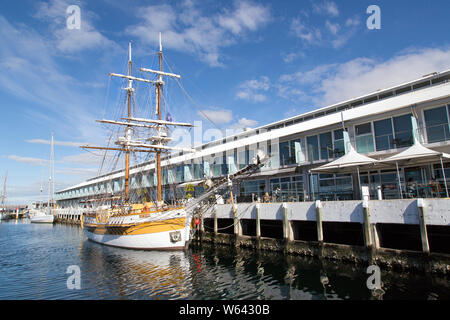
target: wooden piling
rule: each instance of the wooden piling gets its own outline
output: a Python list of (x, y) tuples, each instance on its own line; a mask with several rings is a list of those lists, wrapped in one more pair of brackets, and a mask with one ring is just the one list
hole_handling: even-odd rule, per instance
[(372, 233), (370, 221), (369, 204), (368, 200), (364, 200), (363, 203), (363, 207), (364, 227), (364, 237), (365, 245), (366, 247), (371, 248), (373, 244), (372, 241)]
[(283, 203), (282, 207), (283, 209), (283, 237), (287, 242), (293, 240), (293, 234), (292, 230), (291, 223), (288, 217), (288, 208), (286, 203)]
[(256, 235), (257, 239), (260, 239), (261, 235), (261, 231), (260, 214), (260, 205), (258, 202), (256, 205)]
[(323, 235), (322, 216), (322, 205), (320, 200), (316, 200), (315, 204), (316, 212), (316, 219), (317, 231), (318, 241), (321, 243), (323, 243)]
[(372, 232), (372, 243), (373, 249), (378, 250), (380, 247), (380, 239), (376, 224), (371, 224)]
[(427, 233), (426, 222), (424, 204), (424, 199), (420, 198), (417, 201), (418, 214), (420, 230), (422, 246), (422, 249), (424, 253), (430, 253), (429, 243)]
[(217, 235), (218, 233), (218, 214), (217, 205), (215, 205), (214, 210), (214, 235)]

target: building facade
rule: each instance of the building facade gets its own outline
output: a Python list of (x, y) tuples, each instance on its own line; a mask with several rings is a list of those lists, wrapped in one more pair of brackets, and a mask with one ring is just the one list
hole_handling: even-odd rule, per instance
[[(342, 200), (361, 199), (359, 185), (368, 186), (371, 199), (377, 199), (381, 189), (383, 199), (401, 198), (398, 182), (399, 172), (401, 187), (405, 195), (413, 197), (440, 197), (444, 195), (444, 174), (450, 186), (450, 165), (444, 162), (444, 173), (439, 160), (419, 165), (402, 165), (398, 171), (394, 168), (360, 173), (360, 184), (356, 174), (312, 174), (310, 170), (345, 155), (346, 144), (351, 143), (357, 152), (375, 159), (382, 159), (402, 151), (411, 146), (416, 138), (426, 147), (436, 151), (450, 153), (450, 70), (442, 72), (431, 74), (415, 80), (326, 107), (198, 146), (195, 153), (175, 153), (162, 159), (162, 176), (165, 200), (172, 201), (185, 197), (188, 184), (197, 193), (203, 191), (201, 181), (205, 176), (215, 178), (232, 173), (248, 164), (257, 150), (261, 149), (270, 155), (270, 161), (257, 173), (238, 182), (234, 186), (238, 201), (254, 201), (268, 195), (272, 201), (285, 201)], [(56, 193), (58, 204), (64, 208), (84, 205), (104, 194), (114, 196), (124, 191), (124, 171), (116, 171), (89, 180)], [(150, 161), (131, 168), (131, 188), (136, 190), (137, 197), (153, 200), (156, 181), (154, 162)], [(406, 188), (410, 182), (424, 187), (421, 191), (415, 190), (415, 194), (408, 195)]]

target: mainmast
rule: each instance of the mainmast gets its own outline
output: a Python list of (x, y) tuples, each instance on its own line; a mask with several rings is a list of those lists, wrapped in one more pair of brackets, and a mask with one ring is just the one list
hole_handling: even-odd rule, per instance
[[(161, 150), (157, 150), (156, 156), (157, 186), (157, 204), (162, 203), (162, 180), (161, 175), (162, 177), (161, 162)], [(156, 84), (157, 90), (157, 97), (158, 99), (157, 104), (157, 108), (158, 120), (162, 120), (161, 113), (161, 94), (163, 82), (162, 79), (162, 74), (159, 74), (158, 81)], [(159, 50), (158, 54), (159, 60), (159, 71), (162, 72), (162, 48), (161, 33), (159, 33)], [(161, 134), (161, 125), (158, 125), (157, 134), (160, 138)]]

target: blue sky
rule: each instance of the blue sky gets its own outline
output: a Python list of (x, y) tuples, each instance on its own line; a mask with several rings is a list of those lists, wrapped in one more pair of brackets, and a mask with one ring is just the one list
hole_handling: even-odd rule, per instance
[[(126, 73), (127, 43), (133, 40), (133, 59), (136, 67), (155, 67), (158, 32), (162, 32), (167, 68), (183, 76), (182, 85), (192, 98), (187, 98), (175, 83), (168, 83), (167, 90), (171, 93), (167, 107), (175, 121), (191, 122), (202, 121), (203, 130), (216, 126), (223, 130), (259, 126), (419, 77), (428, 73), (450, 69), (449, 23), (450, 2), (445, 0), (425, 1), (304, 0), (292, 1), (242, 1), (196, 0), (176, 1), (61, 0), (39, 1), (18, 0), (0, 2), (0, 104), (2, 112), (0, 119), (1, 140), (0, 173), (2, 179), (8, 169), (7, 203), (24, 203), (39, 199), (39, 188), (44, 174), (44, 201), (47, 197), (49, 142), (51, 131), (55, 136), (55, 181), (57, 190), (80, 182), (96, 174), (101, 158), (98, 154), (88, 153), (77, 147), (82, 144), (105, 145), (106, 130), (94, 120), (108, 117), (123, 99), (122, 81), (108, 78), (109, 72)], [(68, 30), (66, 10), (70, 4), (81, 8), (81, 30)], [(365, 24), (370, 15), (365, 12), (370, 5), (378, 5), (381, 11), (381, 29), (369, 30)], [(147, 96), (143, 93), (138, 105), (145, 106)], [(204, 120), (206, 114), (215, 124)]]

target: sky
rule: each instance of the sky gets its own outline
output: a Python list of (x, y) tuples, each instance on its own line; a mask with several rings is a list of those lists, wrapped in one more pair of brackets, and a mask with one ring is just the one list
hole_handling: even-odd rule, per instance
[[(446, 0), (423, 1), (329, 0), (266, 1), (244, 0), (180, 0), (176, 1), (116, 0), (17, 0), (0, 2), (0, 168), (1, 186), (7, 173), (6, 194), (8, 204), (26, 204), (40, 199), (47, 200), (49, 171), (50, 137), (54, 134), (55, 190), (60, 190), (97, 175), (103, 158), (100, 152), (85, 152), (79, 145), (105, 145), (112, 128), (100, 124), (94, 120), (117, 116), (117, 109), (124, 103), (126, 82), (109, 77), (109, 73), (127, 73), (128, 43), (132, 40), (133, 75), (149, 77), (138, 71), (140, 67), (156, 68), (159, 31), (163, 34), (164, 70), (182, 75), (181, 82), (167, 80), (163, 112), (170, 113), (174, 121), (200, 124), (200, 137), (193, 138), (195, 143), (216, 139), (215, 134), (208, 134), (209, 129), (238, 131), (248, 127), (253, 128), (414, 79), (433, 72), (450, 69), (450, 42), (448, 38), (450, 2)], [(139, 115), (150, 115), (155, 102), (144, 84), (136, 87), (135, 110)], [(75, 11), (66, 9), (71, 6), (79, 7), (79, 21)], [(374, 4), (379, 11), (369, 10)], [(40, 194), (41, 183), (44, 191)]]

